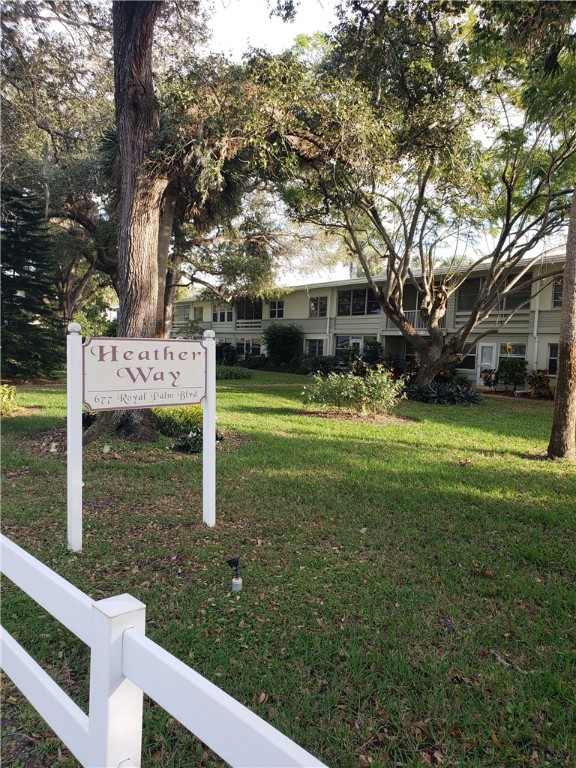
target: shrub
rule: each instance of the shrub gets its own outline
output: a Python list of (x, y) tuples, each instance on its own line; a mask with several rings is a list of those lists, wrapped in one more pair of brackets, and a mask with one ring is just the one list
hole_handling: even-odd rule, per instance
[(242, 367), (254, 370), (262, 370), (268, 368), (268, 357), (265, 355), (255, 355), (244, 358), (245, 359), (238, 362), (238, 365)]
[(235, 365), (238, 358), (236, 350), (234, 346), (228, 342), (220, 342), (216, 344), (216, 363), (231, 366)]
[(447, 365), (437, 373), (434, 378), (434, 382), (445, 384), (453, 382), (455, 378), (456, 374), (455, 365)]
[(415, 380), (420, 369), (420, 362), (416, 359), (412, 360), (405, 362), (403, 371), (403, 375), (406, 381), (410, 382)]
[(216, 365), (216, 380), (229, 380), (252, 379), (254, 375), (251, 370), (238, 366)]
[(465, 376), (460, 374), (456, 374), (453, 379), (451, 383), (452, 383), (464, 386), (471, 386), (469, 379)]
[(357, 376), (350, 372), (338, 373), (333, 372), (324, 377), (319, 374), (312, 375), (312, 383), (304, 388), (303, 394), (305, 403), (340, 409), (353, 410), (359, 413), (378, 413), (387, 412), (394, 408), (401, 394), (404, 383), (402, 379), (397, 380), (386, 370), (381, 368), (373, 371), (368, 371), (365, 377)]
[(501, 359), (496, 374), (497, 383), (503, 383), (506, 390), (510, 385), (513, 389), (513, 392), (516, 392), (517, 387), (523, 385), (526, 379), (526, 369), (527, 363), (524, 359), (510, 357)]
[(468, 384), (464, 385), (452, 383), (445, 384), (433, 382), (428, 385), (419, 385), (409, 384), (405, 389), (405, 393), (409, 400), (431, 404), (450, 405), (456, 404), (463, 405), (471, 405), (480, 404), (482, 400), (478, 392)]
[(203, 418), (201, 405), (185, 405), (187, 406), (165, 407), (152, 409), (157, 420), (160, 432), (166, 436), (175, 437), (180, 437), (188, 433), (195, 428), (201, 427)]
[(543, 369), (532, 370), (526, 377), (526, 381), (530, 388), (530, 396), (534, 398), (549, 399), (553, 397), (550, 385), (550, 377), (547, 370)]
[(497, 382), (496, 371), (493, 369), (486, 369), (481, 372), (480, 376), (483, 381), (484, 385), (494, 391), (496, 390)]
[(357, 375), (362, 376), (368, 371), (368, 366), (359, 354), (356, 349), (350, 346), (346, 346), (341, 348), (340, 349), (340, 364), (343, 369)]
[(372, 366), (381, 362), (384, 358), (384, 347), (379, 341), (367, 341), (364, 345), (362, 352), (362, 359), (367, 365)]
[[(201, 453), (203, 450), (203, 431), (201, 427), (195, 427), (184, 437), (170, 446), (171, 450), (187, 453)], [(216, 442), (219, 442), (223, 440), (223, 436), (220, 432), (216, 431)]]
[(300, 367), (298, 372), (302, 374), (320, 373), (326, 375), (331, 372), (338, 370), (341, 366), (339, 359), (334, 356), (322, 356), (304, 355), (300, 361)]
[(295, 358), (301, 358), (303, 353), (303, 339), (304, 335), (302, 329), (293, 324), (286, 325), (278, 323), (273, 323), (263, 330), (262, 336), (267, 348), (267, 353), (272, 367), (287, 368)]
[(204, 334), (205, 326), (199, 320), (189, 319), (179, 327), (177, 332), (179, 337), (191, 339), (202, 339)]
[(3, 384), (0, 388), (0, 416), (11, 416), (18, 410), (16, 389), (14, 386)]

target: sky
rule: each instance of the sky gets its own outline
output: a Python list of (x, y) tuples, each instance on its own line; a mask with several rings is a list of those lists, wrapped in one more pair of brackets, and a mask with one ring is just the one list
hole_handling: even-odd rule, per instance
[[(210, 23), (213, 33), (213, 38), (209, 47), (212, 51), (223, 53), (235, 61), (240, 61), (244, 52), (250, 47), (263, 48), (272, 53), (278, 53), (292, 46), (297, 35), (328, 31), (336, 20), (335, 10), (338, 0), (300, 0), (300, 8), (294, 22), (284, 22), (278, 17), (270, 17), (270, 10), (267, 0), (213, 0), (214, 14)], [(284, 270), (278, 275), (278, 284), (283, 285), (299, 285), (349, 277), (349, 267), (344, 266), (331, 269), (324, 269), (310, 273), (296, 268)]]
[(240, 60), (242, 54), (249, 46), (263, 48), (273, 53), (277, 53), (291, 46), (298, 34), (311, 34), (318, 31), (328, 31), (335, 20), (335, 8), (338, 0), (301, 0), (299, 12), (294, 22), (284, 22), (277, 16), (270, 18), (270, 10), (267, 0), (213, 0), (214, 15), (210, 24), (214, 35), (211, 46), (212, 50), (225, 53), (235, 60)]

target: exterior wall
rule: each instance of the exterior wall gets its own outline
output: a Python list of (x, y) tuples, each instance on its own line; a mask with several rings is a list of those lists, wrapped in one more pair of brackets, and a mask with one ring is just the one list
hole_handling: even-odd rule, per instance
[[(304, 333), (304, 349), (308, 349), (307, 340), (322, 341), (323, 355), (335, 355), (337, 337), (347, 336), (364, 341), (365, 337), (375, 338), (383, 344), (385, 354), (402, 361), (406, 351), (406, 344), (399, 330), (392, 325), (383, 314), (352, 315), (338, 316), (338, 290), (362, 289), (368, 287), (364, 279), (352, 279), (293, 288), (279, 298), (284, 302), (283, 318), (270, 318), (270, 302), (263, 302), (262, 320), (238, 320), (234, 310), (232, 322), (212, 322), (212, 311), (217, 302), (188, 299), (176, 303), (172, 335), (176, 337), (187, 322), (194, 319), (194, 307), (202, 307), (202, 328), (215, 330), (217, 340), (248, 346), (254, 341), (259, 342), (263, 331), (273, 323), (298, 325)], [(550, 276), (550, 284), (543, 288), (533, 287), (530, 305), (507, 317), (505, 312), (493, 312), (487, 320), (476, 328), (470, 341), (477, 341), (476, 351), (483, 345), (494, 344), (497, 364), (501, 344), (524, 344), (529, 371), (534, 368), (547, 369), (551, 346), (558, 343), (561, 309), (553, 306), (554, 291), (552, 282), (561, 269), (563, 263), (557, 258), (539, 267), (534, 267), (532, 272)], [(458, 292), (449, 299), (445, 321), (447, 333), (454, 332), (467, 320), (467, 312), (458, 311)], [(327, 300), (327, 317), (310, 317), (310, 299), (325, 296)], [(462, 368), (457, 371), (475, 383), (478, 381), (479, 370), (477, 357), (476, 368)], [(417, 312), (413, 309), (410, 313), (417, 319)]]

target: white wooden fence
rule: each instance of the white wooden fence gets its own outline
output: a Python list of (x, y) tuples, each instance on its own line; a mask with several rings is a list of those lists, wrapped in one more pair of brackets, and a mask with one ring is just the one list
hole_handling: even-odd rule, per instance
[(1, 667), (84, 767), (101, 768), (141, 766), (143, 692), (148, 695), (228, 763), (239, 768), (321, 768), (325, 765), (234, 699), (145, 636), (145, 605), (130, 595), (125, 595), (94, 601), (4, 536), (0, 536), (1, 570), (6, 576), (91, 648), (89, 716), (83, 712), (4, 628), (0, 636)]

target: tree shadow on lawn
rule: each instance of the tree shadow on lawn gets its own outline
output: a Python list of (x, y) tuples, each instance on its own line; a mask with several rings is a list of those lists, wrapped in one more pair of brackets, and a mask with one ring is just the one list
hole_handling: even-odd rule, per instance
[(260, 415), (264, 413), (300, 417), (305, 417), (356, 423), (370, 425), (387, 424), (418, 423), (418, 419), (408, 416), (398, 415), (394, 412), (389, 413), (365, 414), (364, 415), (352, 410), (344, 410), (328, 409), (324, 410), (286, 407), (278, 407), (265, 405), (261, 407), (240, 405), (235, 407), (235, 410)]
[[(326, 498), (348, 499), (355, 502), (354, 508), (359, 512), (364, 508), (372, 519), (388, 511), (417, 510), (419, 515), (438, 514), (450, 518), (452, 511), (481, 515), (488, 525), (500, 526), (510, 518), (556, 525), (576, 495), (576, 476), (564, 473), (559, 478), (556, 464), (543, 465), (538, 473), (522, 454), (499, 449), (487, 453), (480, 449), (471, 459), (469, 451), (464, 449), (459, 459), (456, 445), (434, 444), (423, 450), (415, 443), (393, 440), (368, 440), (331, 435), (317, 437), (312, 443), (302, 441), (295, 452), (270, 450), (267, 464), (251, 471), (251, 482), (262, 476), (258, 482), (277, 486), (277, 496), (285, 502), (304, 498), (321, 499), (326, 492)], [(271, 436), (264, 432), (252, 434), (252, 445), (269, 444)], [(504, 465), (501, 457), (515, 457)], [(413, 499), (414, 495), (421, 497), (416, 503)], [(555, 487), (553, 497), (549, 489)]]
[[(468, 428), (489, 434), (523, 438), (548, 443), (552, 420), (552, 408), (549, 402), (513, 401), (504, 400), (500, 402), (492, 402), (470, 407), (414, 403), (401, 404), (400, 410), (416, 411), (415, 415), (424, 421), (431, 422), (448, 427)], [(526, 417), (527, 412), (531, 412), (529, 422)], [(523, 416), (522, 420), (516, 417)]]

